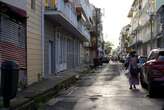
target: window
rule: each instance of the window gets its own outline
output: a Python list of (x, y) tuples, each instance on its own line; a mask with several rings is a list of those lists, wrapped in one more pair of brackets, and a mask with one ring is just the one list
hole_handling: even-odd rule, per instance
[(164, 52), (160, 52), (158, 58), (159, 61), (164, 61)]
[(152, 52), (149, 57), (148, 60), (152, 60), (156, 58), (157, 58), (158, 54), (157, 52)]
[(36, 2), (36, 0), (31, 0), (31, 9), (35, 9), (36, 7), (35, 8)]

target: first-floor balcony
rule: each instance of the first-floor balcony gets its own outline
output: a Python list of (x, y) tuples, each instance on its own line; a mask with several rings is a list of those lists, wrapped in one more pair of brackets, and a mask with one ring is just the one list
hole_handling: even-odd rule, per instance
[(78, 37), (79, 37), (79, 39), (86, 41), (90, 40), (90, 36), (89, 32), (82, 23), (80, 23), (77, 19), (77, 14), (75, 8), (71, 5), (73, 4), (67, 3), (65, 3), (64, 0), (46, 0), (45, 5), (45, 17), (49, 18), (53, 23), (58, 22), (63, 28)]

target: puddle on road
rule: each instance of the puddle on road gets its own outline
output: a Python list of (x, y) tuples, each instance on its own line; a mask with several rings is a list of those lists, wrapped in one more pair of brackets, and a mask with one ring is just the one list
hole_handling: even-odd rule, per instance
[(93, 95), (92, 97), (91, 95), (89, 99), (94, 102), (95, 101), (99, 99), (99, 98), (104, 96), (101, 95)]

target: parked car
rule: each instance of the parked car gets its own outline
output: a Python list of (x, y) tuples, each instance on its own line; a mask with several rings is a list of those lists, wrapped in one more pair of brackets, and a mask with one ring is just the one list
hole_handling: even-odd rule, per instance
[(147, 87), (149, 94), (150, 95), (154, 95), (154, 94), (159, 88), (164, 87), (164, 49), (153, 49), (150, 53), (146, 62), (144, 65), (142, 74), (140, 74), (140, 79), (142, 87)]

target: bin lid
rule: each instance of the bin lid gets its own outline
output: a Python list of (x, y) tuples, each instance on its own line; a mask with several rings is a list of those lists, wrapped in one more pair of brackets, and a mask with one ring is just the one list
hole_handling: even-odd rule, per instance
[(15, 70), (19, 69), (19, 67), (15, 61), (7, 61), (9, 60), (2, 62), (1, 69), (10, 69)]

